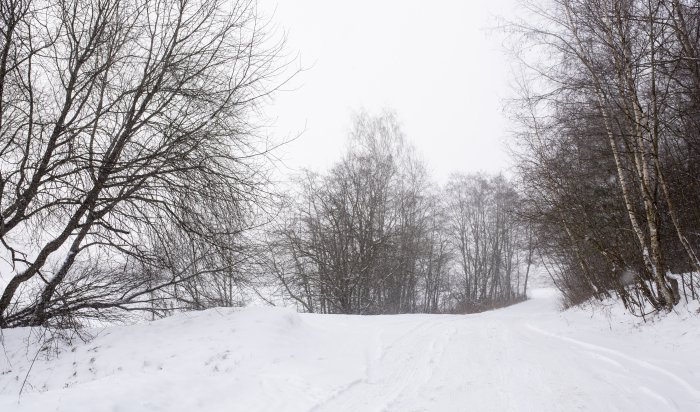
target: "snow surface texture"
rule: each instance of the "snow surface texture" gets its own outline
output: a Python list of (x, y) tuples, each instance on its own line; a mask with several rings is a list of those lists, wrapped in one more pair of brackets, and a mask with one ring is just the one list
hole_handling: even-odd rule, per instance
[[(352, 316), (300, 314), (284, 309), (271, 308), (223, 309), (184, 314), (151, 323), (94, 330), (96, 337), (88, 343), (61, 346), (59, 355), (48, 358), (27, 342), (31, 329), (4, 331), (4, 353), (0, 353), (0, 411), (495, 411), (700, 411), (700, 320), (690, 306), (643, 326), (617, 305), (558, 312), (556, 294), (550, 290), (536, 290), (530, 301), (505, 309), (473, 315), (432, 315)], [(18, 395), (33, 360), (33, 364), (22, 394)]]

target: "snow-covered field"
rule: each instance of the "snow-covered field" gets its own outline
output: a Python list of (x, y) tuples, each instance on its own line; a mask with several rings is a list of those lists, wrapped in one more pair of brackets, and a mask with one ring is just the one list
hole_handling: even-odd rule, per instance
[[(27, 343), (30, 329), (4, 331), (4, 352), (0, 354), (0, 411), (504, 411), (700, 411), (700, 318), (687, 307), (643, 327), (615, 305), (608, 310), (577, 309), (559, 313), (555, 293), (545, 289), (534, 291), (532, 300), (506, 309), (472, 315), (343, 316), (300, 314), (277, 308), (220, 309), (180, 315), (152, 323), (95, 330), (96, 337), (88, 343), (62, 347), (60, 354), (49, 359)], [(27, 377), (21, 397), (18, 392)]]

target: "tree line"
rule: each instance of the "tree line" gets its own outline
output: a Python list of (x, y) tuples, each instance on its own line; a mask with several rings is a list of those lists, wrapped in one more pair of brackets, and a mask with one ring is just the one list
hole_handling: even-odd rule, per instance
[(511, 186), (503, 177), (456, 176), (448, 190), (435, 187), (391, 115), (358, 117), (347, 154), (327, 175), (307, 173), (299, 177), (292, 196), (280, 196), (269, 182), (270, 143), (259, 131), (260, 104), (283, 82), (288, 63), (283, 58), (283, 43), (270, 33), (268, 22), (259, 16), (255, 0), (8, 0), (0, 3), (0, 284), (0, 328), (23, 326), (79, 327), (93, 320), (122, 319), (130, 313), (165, 316), (175, 311), (241, 304), (243, 287), (263, 281), (279, 287), (304, 310), (331, 313), (392, 313), (466, 310), (504, 304), (524, 294), (515, 281), (519, 268), (518, 231), (508, 213), (516, 197)]
[(325, 174), (306, 172), (298, 176), (276, 223), (268, 232), (266, 240), (267, 250), (263, 272), (272, 275), (281, 293), (308, 312), (367, 314), (430, 312), (473, 312), (506, 305), (524, 299), (533, 252), (525, 228), (514, 212), (519, 203), (519, 196), (510, 182), (502, 176), (453, 174), (444, 188), (432, 183), (423, 163), (402, 133), (395, 115), (387, 113), (374, 116), (364, 113), (357, 116), (350, 132), (347, 153)]
[(512, 32), (524, 46), (519, 55), (525, 66), (520, 84), (521, 93), (512, 110), (520, 125), (515, 145), (526, 219), (535, 227), (537, 248), (545, 257), (557, 286), (564, 292), (568, 304), (576, 304), (591, 297), (618, 296), (632, 312), (642, 315), (660, 309), (670, 310), (682, 299), (698, 299), (699, 280), (700, 216), (698, 206), (700, 197), (700, 7), (696, 1), (670, 0), (616, 0), (610, 1), (556, 0), (526, 3), (530, 16), (526, 22), (512, 24)]
[(443, 186), (435, 183), (391, 112), (355, 117), (344, 155), (326, 173), (302, 172), (281, 193), (269, 182), (270, 143), (259, 131), (260, 106), (284, 80), (283, 41), (276, 41), (252, 0), (5, 0), (0, 7), (0, 328), (23, 326), (74, 327), (94, 319), (120, 319), (131, 313), (165, 316), (175, 311), (238, 305), (243, 287), (255, 286), (262, 298), (281, 297), (308, 312), (353, 314), (471, 312), (510, 304), (525, 297), (533, 263), (542, 264), (570, 306), (589, 299), (616, 296), (636, 314), (671, 309), (683, 299), (698, 299), (700, 283), (700, 29), (700, 6), (691, 0), (546, 0), (527, 2), (528, 19), (508, 26), (521, 49), (520, 95), (510, 110), (518, 126), (513, 142), (516, 165), (516, 179), (480, 174), (453, 174)]

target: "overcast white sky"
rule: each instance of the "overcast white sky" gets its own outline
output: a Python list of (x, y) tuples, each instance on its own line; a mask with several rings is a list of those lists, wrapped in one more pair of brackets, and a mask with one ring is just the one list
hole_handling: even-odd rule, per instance
[(495, 26), (497, 16), (511, 13), (515, 0), (468, 1), (464, 0), (365, 0), (343, 1), (315, 0), (261, 0), (260, 5), (266, 13), (274, 10), (273, 20), (288, 36), (287, 52), (298, 52), (301, 65), (307, 69), (296, 77), (287, 88), (295, 90), (278, 93), (268, 113), (277, 124), (272, 132), (278, 137), (293, 136), (304, 130), (300, 138), (281, 150), (285, 164), (293, 171), (303, 167), (322, 171), (339, 158), (344, 148), (352, 114), (362, 108), (374, 113), (386, 108), (396, 111), (408, 138), (423, 156), (436, 179), (443, 182), (452, 171), (480, 171), (497, 172), (509, 166), (503, 143), (508, 127), (502, 108), (502, 99), (510, 95), (509, 83), (510, 69), (501, 45), (501, 35), (488, 29)]

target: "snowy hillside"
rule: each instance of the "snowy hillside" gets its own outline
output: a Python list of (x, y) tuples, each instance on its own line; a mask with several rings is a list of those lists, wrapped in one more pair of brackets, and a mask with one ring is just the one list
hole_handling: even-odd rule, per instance
[[(686, 308), (650, 324), (640, 326), (617, 307), (607, 310), (578, 309), (559, 313), (554, 291), (538, 289), (530, 301), (498, 311), (462, 316), (439, 315), (345, 316), (302, 314), (274, 308), (223, 309), (184, 314), (152, 323), (92, 331), (98, 335), (88, 343), (62, 347), (60, 355), (49, 360), (25, 342), (32, 333), (28, 328), (4, 331), (5, 352), (0, 354), (0, 411), (452, 411), (700, 411), (700, 358), (696, 353), (700, 338), (700, 318), (689, 313), (698, 308)], [(21, 397), (17, 396), (36, 355)]]

